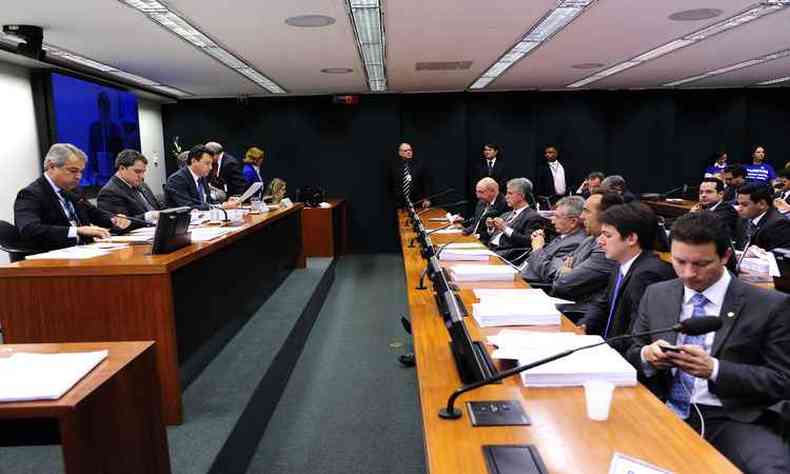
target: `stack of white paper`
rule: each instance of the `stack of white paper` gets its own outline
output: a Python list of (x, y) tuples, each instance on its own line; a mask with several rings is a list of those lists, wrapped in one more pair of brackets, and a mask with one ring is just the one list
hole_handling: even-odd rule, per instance
[(192, 242), (199, 242), (212, 240), (226, 234), (234, 231), (239, 229), (234, 228), (222, 227), (203, 227), (190, 230)]
[(502, 301), (495, 303), (477, 303), (473, 305), (473, 316), (480, 327), (528, 325), (559, 325), (561, 321), (561, 314), (551, 302), (547, 300), (527, 304), (515, 301)]
[(469, 281), (512, 281), (516, 273), (514, 269), (505, 265), (491, 265), (469, 264), (451, 266), (449, 270), (453, 280), (460, 282)]
[(88, 259), (110, 254), (110, 251), (94, 247), (84, 246), (74, 246), (61, 249), (53, 250), (48, 252), (26, 256), (26, 260), (64, 259)]
[(0, 358), (0, 402), (5, 402), (39, 400), (55, 400), (60, 398), (79, 381), (108, 356), (108, 350), (94, 352), (41, 354), (35, 353), (15, 353), (7, 358)]
[(428, 234), (434, 234), (438, 235), (443, 234), (458, 234), (462, 232), (462, 229), (458, 228), (451, 227), (447, 228), (438, 230), (429, 230)]
[(555, 305), (572, 304), (574, 301), (549, 296), (541, 289), (489, 289), (477, 288), (473, 290), (476, 297), (483, 303), (491, 303), (495, 304), (502, 301), (514, 301), (529, 304), (538, 301), (548, 301)]
[(439, 258), (444, 261), (488, 261), (490, 257), (494, 255), (493, 252), (485, 248), (444, 248), (441, 252)]
[[(539, 387), (562, 386), (577, 386), (593, 380), (607, 381), (622, 386), (636, 386), (636, 370), (616, 351), (606, 344), (591, 349), (587, 349), (521, 373), (522, 382), (527, 386)], [(487, 338), (500, 348), (493, 353), (494, 358), (517, 359), (520, 366), (554, 355), (562, 351), (604, 341), (600, 336), (588, 335), (578, 335), (571, 333), (523, 332), (503, 330), (500, 334)]]
[(485, 249), (488, 248), (483, 244), (479, 242), (459, 242), (457, 243), (450, 243), (446, 244), (445, 249)]

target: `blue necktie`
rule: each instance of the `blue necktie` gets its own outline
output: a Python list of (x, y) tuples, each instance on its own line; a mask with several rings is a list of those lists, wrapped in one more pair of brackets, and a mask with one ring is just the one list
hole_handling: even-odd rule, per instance
[(65, 210), (66, 210), (67, 218), (69, 221), (79, 225), (80, 222), (75, 209), (72, 203), (66, 196), (65, 192), (62, 189), (59, 193), (63, 201)]
[(206, 195), (204, 186), (202, 180), (198, 180), (198, 192), (201, 202), (205, 204), (206, 202)]
[(616, 305), (620, 288), (624, 277), (621, 271), (620, 267), (618, 267), (618, 274), (612, 294), (610, 301), (610, 308), (609, 315), (607, 321), (606, 328), (605, 326), (603, 336), (604, 338), (608, 337), (608, 332), (612, 322), (616, 308)]
[[(667, 405), (683, 419), (688, 418), (690, 406), (691, 397), (694, 390), (695, 377), (677, 368), (673, 380)], [(692, 318), (705, 316), (705, 306), (709, 301), (702, 293), (696, 293), (691, 299), (693, 306)], [(696, 345), (704, 348), (706, 334), (694, 336), (685, 336), (684, 344), (692, 345)]]

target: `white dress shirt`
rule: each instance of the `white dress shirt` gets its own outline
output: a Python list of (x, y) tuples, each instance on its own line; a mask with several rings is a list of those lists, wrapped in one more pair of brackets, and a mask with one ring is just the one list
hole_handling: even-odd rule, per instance
[(566, 191), (566, 185), (564, 169), (559, 161), (555, 160), (555, 161), (549, 163), (550, 170), (552, 174), (553, 178), (555, 194), (558, 195), (564, 195)]
[[(732, 277), (726, 269), (718, 280), (701, 293), (709, 300), (704, 307), (706, 316), (719, 316), (722, 308), (724, 299)], [(708, 380), (695, 377), (691, 402), (711, 406), (723, 406), (718, 397), (708, 391)], [(684, 321), (692, 317), (693, 311), (693, 306), (691, 299), (697, 292), (685, 286), (679, 321)], [(710, 332), (705, 335), (704, 346), (706, 352), (710, 355), (716, 332)], [(717, 358), (712, 358), (714, 366), (709, 380), (716, 381), (719, 369), (719, 362)], [(652, 376), (656, 371), (646, 362), (643, 348), (641, 353), (643, 365), (651, 370), (645, 370), (645, 375)], [(680, 334), (677, 340), (677, 346), (685, 343), (686, 335)], [(673, 376), (677, 369), (672, 368)]]
[(511, 215), (508, 219), (505, 228), (502, 232), (497, 232), (495, 236), (492, 238), (490, 243), (495, 246), (499, 246), (500, 239), (503, 234), (509, 237), (513, 234), (513, 230), (507, 223), (514, 221), (523, 210), (527, 208), (526, 204), (525, 206), (513, 210)]
[[(63, 210), (65, 215), (68, 217), (69, 215), (68, 209), (64, 197), (60, 195), (61, 188), (58, 187), (46, 173), (44, 173), (44, 176), (54, 191)], [(68, 230), (67, 236), (69, 239), (73, 239), (78, 238), (77, 229), (77, 222), (73, 220), (70, 220), (70, 226)], [(74, 207), (74, 211), (76, 214), (76, 207)]]

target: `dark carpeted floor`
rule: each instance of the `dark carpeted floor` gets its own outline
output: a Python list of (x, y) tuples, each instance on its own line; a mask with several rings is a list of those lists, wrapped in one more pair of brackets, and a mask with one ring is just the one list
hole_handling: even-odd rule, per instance
[(301, 473), (425, 473), (422, 431), (414, 369), (402, 369), (396, 361), (409, 339), (400, 326), (399, 318), (407, 309), (403, 264), (400, 255), (348, 255), (341, 259), (336, 270), (336, 279), (268, 429), (249, 468), (248, 473), (288, 474)]

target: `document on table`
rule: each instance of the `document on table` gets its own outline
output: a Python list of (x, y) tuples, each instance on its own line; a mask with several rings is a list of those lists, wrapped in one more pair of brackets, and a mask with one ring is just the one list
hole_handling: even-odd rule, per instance
[(488, 261), (491, 256), (495, 256), (493, 252), (486, 248), (482, 247), (480, 248), (474, 248), (458, 249), (444, 248), (439, 255), (440, 260), (447, 261), (461, 261), (465, 260), (470, 261)]
[(191, 241), (196, 242), (209, 241), (239, 229), (235, 228), (221, 227), (202, 227), (189, 230), (191, 233)]
[(551, 302), (547, 300), (538, 301), (534, 300), (528, 304), (517, 300), (503, 300), (494, 302), (473, 304), (473, 317), (480, 327), (529, 325), (559, 325), (561, 321), (561, 314)]
[(55, 400), (60, 398), (108, 356), (108, 350), (103, 351), (74, 353), (58, 353), (46, 354), (17, 352), (6, 358), (0, 358), (0, 402), (13, 402), (39, 400)]
[(574, 301), (548, 296), (543, 289), (491, 289), (475, 288), (473, 290), (474, 294), (481, 302), (485, 302), (501, 300), (520, 300), (524, 302), (532, 302), (536, 300), (540, 301), (545, 300), (549, 301), (556, 305), (573, 304)]
[[(581, 385), (588, 381), (599, 380), (611, 382), (620, 386), (636, 386), (636, 370), (615, 350), (606, 344), (574, 353), (566, 357), (526, 371), (521, 374), (523, 385), (540, 387), (575, 386)], [(498, 346), (492, 357), (518, 360), (519, 365), (527, 364), (553, 355), (563, 351), (603, 341), (602, 337), (595, 335), (579, 335), (568, 332), (535, 332), (504, 330), (497, 335), (489, 336), (488, 340)]]
[(507, 265), (492, 265), (470, 264), (461, 264), (447, 268), (454, 280), (459, 282), (470, 281), (512, 281), (517, 271)]
[(438, 235), (443, 234), (459, 234), (463, 231), (461, 230), (463, 229), (450, 227), (450, 228), (443, 229), (439, 230), (428, 230), (429, 233)]
[(450, 243), (445, 246), (446, 249), (488, 249), (485, 245), (479, 242), (459, 242), (457, 243)]
[(26, 260), (64, 259), (88, 259), (110, 254), (110, 251), (94, 247), (86, 246), (74, 246), (61, 249), (53, 250), (48, 252), (26, 256)]

